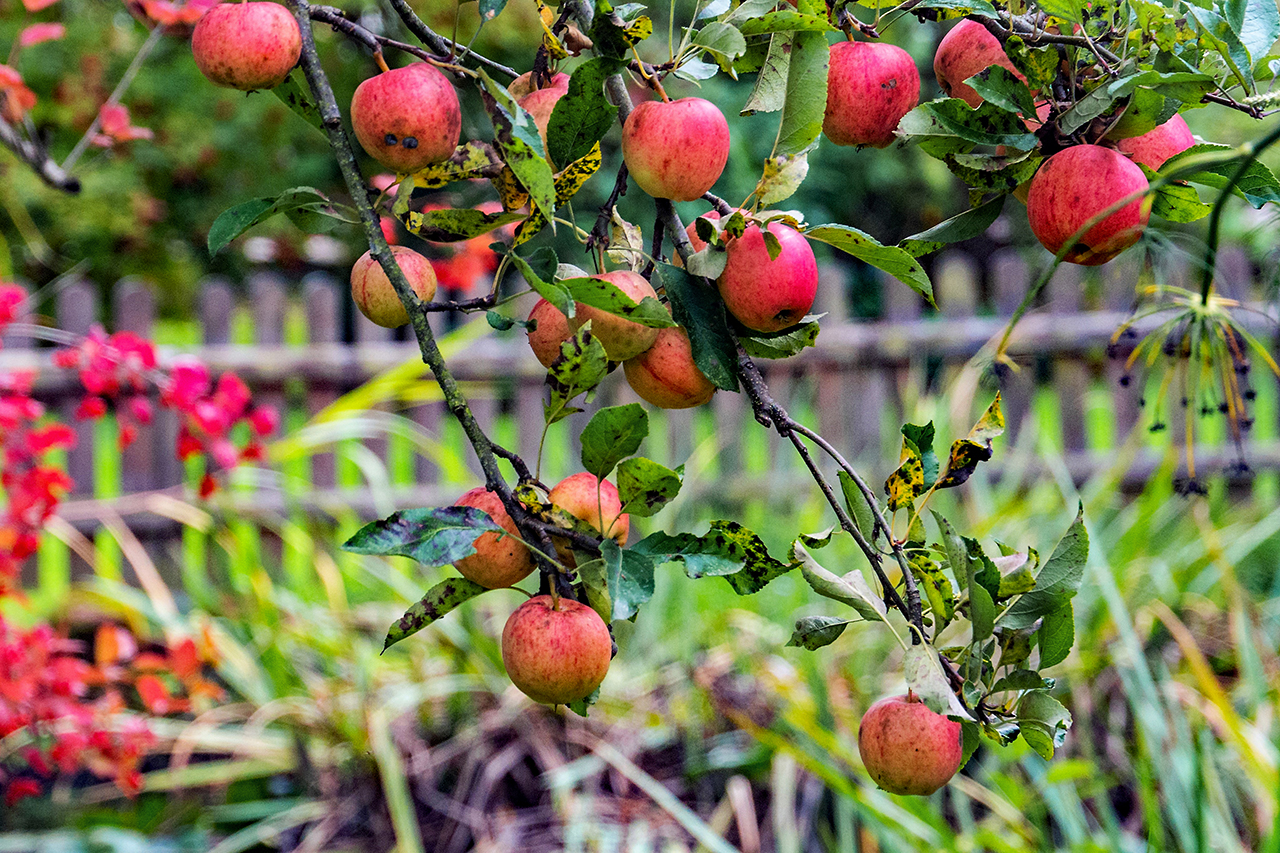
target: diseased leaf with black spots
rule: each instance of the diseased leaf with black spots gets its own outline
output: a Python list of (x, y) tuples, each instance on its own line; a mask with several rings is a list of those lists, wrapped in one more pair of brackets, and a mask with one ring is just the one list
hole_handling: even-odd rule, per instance
[(396, 622), (390, 627), (385, 640), (383, 651), (403, 639), (421, 630), (448, 613), (461, 604), (487, 591), (485, 587), (464, 578), (450, 578), (435, 585)]
[(385, 556), (407, 556), (427, 566), (447, 565), (475, 553), (474, 541), (485, 532), (504, 533), (485, 511), (473, 507), (451, 506), (439, 508), (422, 508), (399, 511), (385, 518), (365, 525), (343, 544), (342, 549), (352, 553)]
[(851, 620), (825, 616), (812, 616), (798, 619), (792, 636), (786, 645), (790, 647), (801, 647), (811, 651), (830, 644), (840, 637)]
[(919, 450), (912, 441), (904, 436), (903, 446), (900, 457), (900, 466), (886, 479), (885, 490), (888, 497), (888, 507), (890, 511), (895, 511), (910, 504), (924, 489), (924, 473), (923, 462)]
[[(555, 196), (557, 209), (569, 201), (587, 180), (599, 169), (601, 162), (601, 150), (598, 143), (587, 155), (572, 163), (554, 177)], [(535, 209), (526, 220), (517, 227), (513, 246), (519, 246), (526, 242), (539, 232), (548, 222), (541, 210)]]
[(924, 591), (935, 619), (935, 635), (943, 630), (954, 616), (955, 598), (951, 582), (938, 564), (924, 555), (917, 554), (910, 557), (909, 565), (920, 588)]
[(723, 576), (739, 595), (749, 595), (759, 591), (773, 579), (794, 569), (797, 565), (784, 563), (772, 557), (763, 542), (756, 534), (734, 521), (718, 520), (712, 522), (709, 532), (702, 536), (684, 533), (673, 536), (661, 532), (652, 534), (630, 549), (653, 557), (658, 566), (668, 562), (681, 562), (688, 577)]
[(548, 122), (547, 135), (549, 153), (554, 163), (570, 163), (588, 154), (610, 128), (620, 108), (609, 102), (604, 91), (605, 80), (618, 69), (618, 61), (606, 58), (598, 57), (584, 62), (575, 69), (570, 79), (567, 93), (556, 102)]
[(618, 467), (617, 485), (624, 512), (645, 518), (655, 514), (678, 495), (682, 485), (682, 479), (678, 473), (658, 463), (643, 457), (634, 457), (623, 461)]
[(933, 447), (935, 431), (932, 421), (924, 425), (906, 424), (901, 427), (901, 434), (914, 444), (921, 457), (924, 479), (923, 488), (927, 489), (933, 485), (939, 473), (939, 461)]
[(432, 242), (454, 242), (468, 240), (524, 218), (526, 214), (505, 212), (487, 213), (473, 209), (441, 209), (421, 212), (410, 212), (401, 220), (409, 232)]
[(502, 171), (503, 163), (495, 150), (490, 144), (480, 141), (468, 141), (458, 146), (448, 159), (432, 164), (413, 174), (413, 181), (416, 188), (429, 189), (438, 189), (456, 181), (495, 177)]
[(936, 484), (939, 489), (957, 486), (967, 481), (979, 463), (990, 459), (992, 455), (992, 439), (1002, 434), (1005, 426), (1000, 406), (1000, 393), (997, 392), (994, 400), (965, 439), (958, 440), (953, 443), (945, 472)]
[(553, 423), (581, 410), (567, 405), (573, 398), (596, 387), (608, 373), (608, 360), (603, 347), (590, 331), (590, 321), (560, 345), (561, 354), (553, 363), (548, 371), (546, 383), (551, 389), (551, 397), (544, 410), (548, 423)]

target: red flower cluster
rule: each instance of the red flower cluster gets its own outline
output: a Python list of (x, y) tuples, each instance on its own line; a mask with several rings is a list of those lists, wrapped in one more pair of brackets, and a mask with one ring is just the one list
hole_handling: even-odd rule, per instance
[(204, 663), (212, 662), (189, 637), (167, 649), (139, 653), (137, 642), (129, 632), (109, 623), (98, 628), (91, 661), (80, 644), (57, 636), (47, 625), (23, 633), (0, 620), (0, 740), (22, 732), (19, 754), (26, 768), (10, 776), (0, 769), (0, 782), (7, 807), (27, 797), (39, 795), (58, 773), (71, 774), (82, 768), (115, 781), (125, 792), (136, 793), (141, 787), (140, 761), (156, 740), (142, 719), (121, 715), (129, 708), (160, 716), (189, 711), (194, 701), (204, 704), (222, 698), (222, 689), (203, 678)]

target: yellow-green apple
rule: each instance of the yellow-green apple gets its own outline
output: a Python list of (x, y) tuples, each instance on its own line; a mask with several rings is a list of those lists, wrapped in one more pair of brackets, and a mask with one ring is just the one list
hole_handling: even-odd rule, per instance
[(866, 769), (880, 788), (895, 794), (928, 795), (942, 787), (955, 775), (962, 761), (961, 732), (960, 724), (934, 712), (912, 695), (885, 697), (873, 704), (862, 718), (858, 735), (859, 752)]
[[(617, 487), (608, 480), (602, 480), (589, 472), (580, 472), (564, 479), (548, 492), (548, 500), (552, 505), (590, 526), (601, 536), (611, 536), (621, 546), (625, 545), (629, 532), (629, 515), (621, 512), (622, 507)], [(561, 560), (568, 565), (575, 565), (570, 545), (560, 537), (552, 537)]]
[(728, 312), (747, 328), (762, 332), (775, 332), (797, 324), (809, 311), (816, 296), (818, 277), (816, 259), (807, 239), (799, 232), (780, 222), (768, 223), (768, 230), (777, 240), (781, 248), (776, 258), (771, 260), (760, 227), (752, 222), (740, 237), (729, 240), (726, 245), (727, 261), (717, 284)]
[(1122, 153), (1127, 155), (1135, 162), (1156, 171), (1170, 158), (1196, 144), (1188, 126), (1181, 115), (1175, 114), (1172, 118), (1148, 132), (1139, 136), (1116, 140), (1116, 148)]
[[(1032, 178), (1027, 201), (1027, 211), (1030, 228), (1045, 248), (1056, 254), (1087, 221), (1136, 191), (1148, 189), (1148, 181), (1137, 165), (1114, 149), (1096, 145), (1084, 144), (1067, 148), (1046, 159)], [(1138, 241), (1149, 219), (1151, 204), (1150, 195), (1133, 200), (1095, 224), (1065, 254), (1065, 261), (1090, 266), (1105, 263)]]
[(558, 309), (545, 299), (540, 298), (531, 310), (527, 320), (536, 322), (536, 328), (528, 332), (528, 341), (533, 352), (543, 366), (549, 368), (561, 353), (561, 344), (573, 336), (573, 330), (567, 317)]
[(467, 492), (457, 500), (456, 505), (481, 509), (509, 535), (505, 536), (492, 532), (483, 533), (474, 542), (475, 553), (456, 561), (454, 565), (464, 577), (488, 589), (509, 587), (528, 576), (536, 567), (529, 549), (518, 539), (519, 531), (497, 494), (480, 486)]
[[(576, 303), (574, 318), (570, 321), (574, 329), (580, 329), (587, 321), (591, 321), (591, 333), (600, 341), (609, 359), (613, 361), (624, 361), (637, 355), (651, 347), (659, 330), (581, 303)], [(646, 296), (656, 298), (657, 294), (651, 284), (635, 271), (619, 270), (592, 276), (611, 283), (638, 304)]]
[[(518, 100), (539, 89), (534, 78), (532, 71), (520, 75), (508, 85), (508, 91), (513, 98)], [(567, 91), (570, 80), (569, 75), (562, 73), (556, 73), (551, 76), (550, 82), (541, 89), (551, 88)]]
[(694, 363), (691, 345), (687, 331), (681, 327), (661, 328), (654, 343), (648, 350), (624, 362), (624, 372), (628, 383), (638, 396), (655, 406), (666, 409), (680, 409), (694, 407), (709, 402), (717, 388)]
[(501, 648), (504, 665), (513, 684), (534, 701), (549, 704), (568, 704), (586, 698), (599, 687), (608, 672), (613, 648), (608, 628), (598, 614), (590, 607), (563, 597), (554, 603), (550, 595), (538, 595), (521, 604), (507, 620), (502, 633)]
[(911, 56), (902, 48), (883, 42), (846, 42), (835, 43), (830, 49), (827, 101), (823, 125), (823, 133), (836, 145), (867, 145), (882, 149), (894, 141), (894, 132), (903, 116), (917, 105), (920, 88), (919, 73)]
[(461, 112), (457, 94), (448, 77), (426, 62), (416, 62), (407, 66), (383, 72), (365, 80), (357, 87), (351, 102), (351, 121), (356, 137), (367, 153), (380, 163), (401, 173), (413, 172), (448, 158), (458, 146), (461, 130)]
[(962, 99), (971, 107), (976, 109), (984, 100), (965, 80), (991, 66), (996, 65), (1004, 67), (1025, 83), (1025, 76), (1016, 70), (999, 40), (980, 23), (966, 18), (949, 31), (940, 42), (933, 63), (934, 72), (940, 86), (949, 97)]
[(653, 197), (682, 201), (695, 200), (710, 190), (722, 173), (728, 158), (730, 140), (728, 124), (719, 108), (705, 99), (689, 97), (671, 101), (646, 101), (639, 104), (626, 119), (622, 133), (622, 153), (630, 174), (640, 188)]
[[(396, 328), (410, 321), (408, 315), (385, 272), (370, 252), (366, 252), (353, 265), (350, 278), (353, 298), (360, 311), (373, 323), (388, 328)], [(414, 291), (422, 301), (429, 302), (434, 298), (437, 288), (437, 279), (430, 261), (414, 250), (401, 246), (391, 246), (391, 252)]]
[(290, 11), (279, 3), (255, 0), (243, 3), (224, 3), (213, 7), (199, 19), (192, 34), (192, 49), (195, 62), (202, 74), (216, 85), (248, 91), (273, 88), (284, 81), (301, 56), (301, 35), (297, 22)]

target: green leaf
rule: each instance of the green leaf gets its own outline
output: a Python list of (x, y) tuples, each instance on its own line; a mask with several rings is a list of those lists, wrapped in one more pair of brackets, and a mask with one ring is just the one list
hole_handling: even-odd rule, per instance
[(975, 111), (960, 99), (946, 98), (927, 102), (918, 106), (903, 117), (898, 129), (906, 137), (919, 137), (921, 142), (931, 139), (938, 143), (931, 147), (936, 150), (946, 147), (953, 151), (967, 150), (974, 145), (1002, 145), (1022, 151), (1029, 151), (1038, 145), (1038, 138), (1028, 132), (1020, 117), (985, 101)]
[(1226, 20), (1229, 25), (1250, 57), (1251, 64), (1256, 65), (1259, 58), (1264, 56), (1280, 37), (1280, 8), (1271, 0), (1233, 0), (1222, 5)]
[(824, 242), (896, 278), (926, 298), (931, 305), (935, 305), (931, 283), (922, 266), (909, 252), (897, 247), (887, 247), (870, 235), (850, 226), (837, 224), (826, 224), (809, 228), (804, 232), (806, 237)]
[(795, 568), (794, 564), (783, 563), (772, 557), (763, 542), (756, 534), (734, 521), (718, 520), (712, 522), (708, 534), (701, 536), (685, 533), (673, 536), (660, 532), (652, 534), (630, 549), (654, 558), (657, 565), (680, 561), (688, 577), (723, 576), (739, 595), (749, 595), (759, 591), (773, 579)]
[(965, 766), (981, 744), (981, 729), (975, 722), (965, 720), (961, 722), (962, 756), (960, 768)]
[(294, 69), (282, 83), (270, 90), (277, 97), (293, 112), (320, 132), (325, 133), (323, 119), (317, 106), (311, 98), (309, 88), (300, 69)]
[(508, 256), (527, 283), (537, 293), (568, 318), (572, 319), (576, 312), (576, 301), (564, 283), (553, 280), (558, 265), (554, 250), (542, 247), (526, 259), (512, 252)]
[(642, 16), (629, 23), (622, 18), (606, 0), (596, 0), (596, 11), (588, 34), (598, 55), (618, 59), (624, 59), (631, 47), (648, 36), (652, 31), (652, 22), (648, 17)]
[(681, 474), (642, 456), (624, 460), (618, 467), (618, 490), (623, 510), (634, 516), (649, 517), (655, 514), (678, 495), (682, 485)]
[(588, 716), (588, 711), (590, 707), (597, 703), (600, 695), (600, 689), (598, 686), (592, 693), (583, 699), (568, 704), (565, 706), (575, 713), (584, 718)]
[(1037, 0), (1039, 6), (1047, 14), (1072, 23), (1080, 23), (1084, 20), (1084, 16), (1080, 0)]
[(944, 473), (939, 479), (936, 485), (939, 489), (957, 486), (967, 481), (979, 463), (990, 459), (992, 455), (991, 440), (1004, 432), (1004, 421), (1000, 406), (1000, 392), (997, 392), (993, 401), (983, 415), (971, 430), (966, 438), (955, 441), (952, 445), (947, 466)]
[[(592, 559), (591, 555), (575, 550), (574, 552), (578, 574), (583, 586), (588, 604), (601, 618), (606, 624), (610, 623), (613, 608), (609, 590), (606, 563), (604, 559)], [(606, 541), (614, 542), (611, 538), (606, 537)]]
[[(824, 32), (799, 32), (792, 35), (791, 56), (788, 68), (786, 94), (777, 138), (773, 150), (773, 156), (797, 155), (807, 150), (818, 138), (822, 130), (827, 98), (829, 47)], [(787, 14), (781, 11), (773, 14)]]
[(651, 556), (629, 549), (623, 551), (611, 537), (601, 541), (601, 551), (607, 572), (609, 594), (612, 602), (612, 621), (627, 620), (638, 612), (639, 607), (651, 599), (655, 588), (654, 572), (656, 564)]
[[(807, 160), (808, 150), (792, 155), (781, 154), (765, 160), (762, 176), (755, 191), (761, 205), (771, 205), (791, 197), (796, 192), (808, 173), (809, 165)], [(764, 231), (765, 240), (773, 236), (771, 232)]]
[(800, 565), (803, 578), (817, 594), (851, 606), (867, 621), (884, 621), (888, 610), (883, 600), (873, 592), (861, 572), (855, 570), (842, 577), (838, 576), (824, 568), (810, 555), (798, 538), (792, 545), (792, 553)]
[(435, 585), (396, 622), (389, 629), (384, 642), (383, 651), (400, 641), (421, 630), (448, 613), (461, 604), (487, 591), (485, 587), (464, 578), (450, 578)]
[(778, 333), (765, 333), (753, 332), (739, 336), (739, 340), (747, 354), (755, 358), (776, 359), (790, 358), (806, 348), (815, 346), (819, 330), (818, 321), (809, 321)]
[(741, 24), (741, 33), (745, 36), (761, 35), (771, 33), (794, 32), (815, 33), (820, 34), (837, 31), (826, 18), (816, 15), (804, 14), (793, 9), (785, 8), (748, 19)]
[(931, 710), (937, 713), (964, 720), (972, 719), (953, 691), (939, 660), (937, 651), (930, 643), (920, 642), (908, 647), (904, 656), (904, 673), (908, 688)]
[(1037, 114), (1033, 97), (1027, 85), (1013, 73), (1002, 66), (992, 65), (965, 80), (985, 101), (1009, 112), (1017, 112), (1030, 119), (1037, 119)]
[(849, 620), (825, 616), (812, 616), (798, 619), (792, 636), (786, 645), (790, 647), (801, 647), (812, 651), (830, 644), (839, 638), (849, 624)]
[(1018, 705), (1018, 719), (1022, 737), (1033, 750), (1046, 760), (1052, 759), (1056, 748), (1061, 747), (1065, 741), (1066, 733), (1073, 722), (1069, 712), (1045, 690), (1031, 690), (1024, 694)]
[(1037, 633), (1037, 641), (1040, 651), (1040, 667), (1044, 669), (1061, 663), (1069, 654), (1074, 642), (1074, 617), (1072, 604), (1069, 600), (1045, 616)]
[(1002, 211), (1007, 195), (1000, 195), (977, 207), (969, 209), (926, 230), (903, 239), (898, 246), (915, 258), (929, 254), (947, 244), (969, 239), (984, 234)]
[(409, 557), (427, 566), (447, 565), (476, 552), (472, 543), (485, 532), (506, 533), (485, 511), (473, 507), (451, 506), (450, 507), (410, 509), (396, 512), (386, 518), (366, 524), (342, 545), (342, 549), (357, 554)]
[[(1212, 206), (1202, 202), (1196, 188), (1178, 182), (1161, 185), (1153, 194), (1152, 213), (1170, 222), (1187, 223), (1199, 220), (1211, 212)], [(1142, 167), (1150, 179), (1156, 173), (1151, 173), (1146, 167)]]
[[(992, 18), (996, 18), (998, 14), (994, 6), (986, 0), (924, 0), (914, 5), (912, 9), (931, 9), (940, 12), (937, 19), (942, 20), (973, 15), (978, 15)], [(875, 7), (876, 4), (862, 0), (863, 4)]]
[(701, 284), (682, 269), (663, 263), (655, 266), (655, 275), (662, 284), (670, 301), (673, 317), (678, 324), (686, 329), (690, 338), (694, 363), (709, 380), (721, 390), (738, 391), (738, 366), (736, 345), (728, 326), (723, 302), (709, 286)]
[(504, 212), (486, 213), (473, 209), (439, 209), (420, 212), (410, 212), (401, 219), (407, 230), (416, 235), (432, 242), (453, 242), (469, 240), (502, 226), (525, 218), (525, 214)]
[(1182, 103), (1178, 100), (1159, 93), (1150, 88), (1139, 86), (1133, 92), (1122, 114), (1107, 133), (1107, 138), (1112, 140), (1143, 135), (1173, 117)]
[(1083, 508), (1081, 504), (1075, 520), (1037, 576), (1035, 588), (1018, 599), (998, 622), (1002, 627), (1014, 629), (1029, 628), (1040, 618), (1057, 609), (1074, 597), (1082, 581), (1084, 567), (1088, 553), (1088, 535), (1083, 522)]
[(1075, 133), (1090, 122), (1108, 112), (1117, 100), (1126, 97), (1137, 87), (1141, 78), (1137, 72), (1131, 72), (1104, 82), (1080, 99), (1058, 118), (1058, 126), (1063, 134)]
[(997, 598), (1002, 600), (1026, 593), (1035, 587), (1036, 579), (1033, 573), (1034, 563), (1028, 558), (1028, 554), (1022, 553), (1000, 557), (992, 561), (1001, 574)]
[(933, 485), (939, 473), (939, 462), (933, 447), (933, 443), (935, 436), (935, 429), (931, 421), (924, 425), (904, 424), (901, 429), (901, 434), (914, 445), (921, 458), (923, 470), (923, 486), (926, 490)]
[(1044, 680), (1037, 672), (1025, 669), (1016, 669), (998, 680), (992, 687), (990, 693), (997, 693), (1007, 691), (1019, 691), (1039, 689), (1044, 689)]
[(648, 414), (638, 402), (603, 408), (594, 414), (580, 435), (581, 459), (584, 469), (602, 479), (608, 476), (619, 462), (635, 453), (649, 431)]
[(974, 154), (964, 153), (946, 154), (941, 158), (951, 172), (967, 184), (972, 192), (1009, 194), (1031, 179), (1042, 161), (1042, 157), (1035, 151), (1029, 152), (1011, 151), (1005, 154), (985, 153)]
[[(1161, 168), (1161, 174), (1174, 174), (1188, 181), (1224, 190), (1239, 167), (1240, 156), (1189, 175), (1180, 174), (1178, 168), (1181, 162), (1197, 155), (1213, 152), (1231, 152), (1237, 150), (1225, 145), (1202, 142), (1171, 158)], [(1260, 208), (1267, 203), (1280, 203), (1280, 183), (1270, 169), (1255, 160), (1246, 170), (1233, 189), (1255, 208)]]
[(872, 539), (875, 526), (874, 515), (865, 495), (852, 478), (845, 470), (839, 470), (838, 475), (845, 502), (850, 514), (859, 530), (868, 542)]
[(1242, 86), (1249, 90), (1254, 87), (1252, 72), (1252, 56), (1228, 23), (1221, 15), (1209, 9), (1189, 5), (1186, 10), (1188, 21), (1195, 24), (1194, 29), (1199, 32), (1202, 44), (1210, 46), (1218, 52)]
[(714, 22), (705, 26), (694, 35), (692, 44), (711, 52), (724, 61), (731, 62), (746, 53), (746, 41), (742, 33), (733, 25), (725, 22)]
[(939, 633), (948, 625), (954, 616), (955, 606), (954, 593), (951, 582), (936, 562), (921, 554), (915, 554), (909, 558), (908, 563), (920, 589), (925, 593), (935, 620), (934, 633)]
[(498, 15), (505, 7), (507, 0), (478, 0), (480, 19), (482, 23), (490, 21)]
[(208, 235), (208, 247), (210, 255), (215, 255), (233, 240), (252, 227), (279, 213), (285, 213), (299, 209), (317, 210), (329, 207), (329, 198), (314, 188), (301, 186), (289, 189), (275, 197), (263, 197), (239, 204), (222, 212), (214, 221)]
[(567, 93), (556, 102), (548, 122), (547, 135), (548, 152), (553, 163), (566, 165), (587, 155), (614, 123), (619, 108), (608, 100), (604, 91), (605, 80), (618, 68), (618, 61), (606, 58), (594, 58), (583, 63), (572, 73)]
[(561, 354), (553, 363), (548, 372), (546, 382), (551, 390), (550, 399), (544, 410), (548, 423), (554, 423), (581, 410), (567, 405), (573, 398), (596, 387), (608, 373), (608, 360), (603, 347), (590, 331), (590, 321), (574, 332), (574, 336), (561, 344)]
[(792, 38), (787, 34), (779, 34), (771, 37), (767, 55), (758, 73), (755, 86), (741, 112), (743, 116), (753, 115), (757, 112), (777, 112), (785, 104), (792, 46)]
[(673, 328), (676, 324), (667, 308), (651, 296), (646, 296), (638, 304), (613, 283), (602, 279), (589, 277), (563, 280), (557, 283), (568, 290), (575, 301), (652, 328)]

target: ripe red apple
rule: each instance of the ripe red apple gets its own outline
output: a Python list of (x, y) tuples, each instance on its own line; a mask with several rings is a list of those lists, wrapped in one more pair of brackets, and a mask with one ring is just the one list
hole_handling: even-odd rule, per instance
[[(508, 85), (508, 91), (514, 99), (518, 100), (539, 89), (535, 84), (533, 72), (531, 71), (520, 75)], [(567, 91), (570, 80), (569, 75), (562, 73), (555, 73), (547, 86), (541, 88), (546, 89), (558, 89), (562, 91)]]
[(858, 735), (859, 752), (869, 774), (880, 788), (895, 794), (928, 795), (942, 787), (955, 775), (962, 761), (961, 724), (932, 711), (912, 695), (885, 697), (873, 704), (862, 718)]
[[(352, 296), (358, 308), (371, 322), (387, 328), (396, 328), (409, 322), (409, 316), (386, 274), (370, 252), (366, 252), (354, 264), (351, 273)], [(436, 275), (429, 260), (414, 250), (401, 246), (392, 246), (391, 251), (413, 289), (424, 303), (434, 299), (437, 287)]]
[(882, 149), (894, 141), (894, 131), (904, 115), (917, 105), (920, 88), (920, 77), (914, 61), (906, 51), (894, 45), (881, 42), (841, 42), (831, 46), (828, 79), (828, 93), (822, 132), (836, 145), (867, 145)]
[(558, 609), (549, 595), (540, 595), (530, 599), (518, 607), (507, 620), (502, 633), (501, 646), (503, 661), (512, 683), (534, 701), (550, 704), (566, 704), (587, 698), (603, 682), (611, 662), (612, 642), (608, 628), (598, 614), (590, 607), (563, 597), (558, 600)]
[(426, 62), (417, 62), (407, 66), (387, 71), (365, 80), (357, 87), (351, 102), (351, 122), (357, 139), (368, 154), (384, 165), (401, 173), (413, 172), (448, 158), (458, 146), (461, 130), (460, 104), (455, 89), (444, 74)]
[[(659, 330), (577, 302), (574, 317), (570, 321), (574, 329), (580, 329), (587, 321), (591, 321), (591, 331), (603, 346), (611, 361), (624, 361), (645, 351), (653, 344)], [(651, 284), (635, 271), (618, 270), (599, 274), (592, 277), (612, 283), (638, 304), (646, 296), (656, 298), (657, 294)]]
[(730, 142), (728, 125), (719, 108), (705, 99), (690, 97), (669, 102), (647, 101), (640, 103), (626, 119), (622, 133), (622, 152), (628, 170), (640, 188), (653, 197), (682, 201), (695, 200), (710, 190), (722, 173), (728, 158)]
[(1181, 115), (1175, 114), (1172, 118), (1148, 132), (1136, 137), (1118, 139), (1115, 144), (1118, 150), (1127, 155), (1135, 162), (1157, 171), (1170, 158), (1196, 144), (1188, 126)]
[(246, 91), (272, 88), (280, 84), (299, 61), (301, 50), (301, 35), (297, 22), (290, 11), (277, 2), (224, 3), (213, 7), (199, 19), (192, 34), (192, 51), (197, 67), (206, 78), (217, 85)]
[(1025, 76), (1016, 70), (997, 38), (980, 23), (971, 19), (964, 19), (945, 35), (939, 44), (933, 64), (934, 72), (940, 86), (949, 97), (962, 99), (971, 107), (976, 109), (984, 100), (971, 86), (964, 83), (966, 79), (993, 65), (1002, 66), (1025, 82)]
[(528, 576), (535, 569), (535, 563), (527, 547), (518, 539), (519, 531), (497, 494), (478, 486), (457, 499), (456, 505), (478, 508), (484, 511), (510, 535), (504, 537), (490, 531), (480, 535), (474, 543), (476, 553), (456, 561), (454, 565), (464, 577), (489, 589), (509, 587)]
[(558, 309), (545, 299), (540, 298), (528, 315), (529, 321), (536, 321), (536, 329), (528, 332), (528, 341), (535, 355), (543, 366), (549, 369), (561, 353), (560, 345), (573, 336), (573, 330), (567, 317)]
[(690, 339), (685, 329), (680, 327), (661, 328), (653, 345), (646, 351), (625, 362), (624, 371), (629, 385), (640, 397), (653, 405), (666, 409), (678, 409), (694, 407), (709, 402), (717, 388), (694, 363)]
[[(1139, 167), (1114, 149), (1086, 144), (1064, 149), (1045, 160), (1032, 179), (1027, 201), (1027, 213), (1031, 229), (1045, 248), (1056, 254), (1086, 221), (1137, 190), (1146, 190), (1149, 184)], [(1101, 265), (1138, 241), (1149, 219), (1151, 200), (1148, 196), (1133, 201), (1092, 226), (1065, 256), (1065, 261), (1085, 265)]]
[[(629, 515), (621, 512), (622, 507), (617, 487), (607, 480), (601, 480), (589, 472), (580, 472), (564, 479), (549, 491), (548, 500), (553, 505), (590, 526), (601, 536), (611, 536), (621, 546), (625, 546), (629, 533)], [(553, 537), (561, 561), (570, 566), (574, 565), (573, 555), (568, 543), (559, 537)]]
[(548, 161), (550, 163), (550, 155), (547, 139), (547, 130), (551, 114), (556, 104), (567, 92), (567, 88), (547, 87), (549, 88), (537, 89), (519, 99), (518, 103), (530, 115), (538, 129)]
[(816, 296), (818, 277), (816, 259), (807, 239), (801, 234), (783, 223), (774, 221), (767, 228), (778, 240), (782, 251), (771, 261), (760, 227), (754, 223), (749, 225), (740, 237), (731, 240), (726, 244), (727, 262), (717, 283), (728, 312), (747, 328), (762, 332), (775, 332), (797, 324), (809, 311)]

